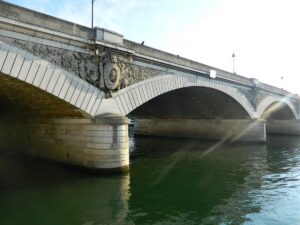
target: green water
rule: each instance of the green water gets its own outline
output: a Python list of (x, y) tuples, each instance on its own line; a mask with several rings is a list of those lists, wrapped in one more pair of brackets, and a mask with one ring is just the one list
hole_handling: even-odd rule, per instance
[(267, 145), (254, 145), (244, 144), (220, 146), (216, 143), (211, 143), (194, 140), (150, 138), (136, 138), (131, 140), (131, 148), (132, 156), (129, 175), (103, 176), (94, 176), (69, 168), (65, 168), (42, 161), (21, 158), (17, 156), (4, 154), (0, 155), (0, 224), (7, 225), (13, 224), (20, 225), (50, 225), (71, 224), (77, 225), (132, 224), (140, 225), (147, 224), (188, 224), (268, 224), (289, 225), (300, 224), (300, 138), (275, 136), (268, 140)]

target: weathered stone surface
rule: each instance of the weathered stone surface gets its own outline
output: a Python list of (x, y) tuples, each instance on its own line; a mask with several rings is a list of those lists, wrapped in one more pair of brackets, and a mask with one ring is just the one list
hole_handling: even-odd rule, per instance
[(4, 118), (12, 116), (16, 118), (28, 118), (37, 117), (41, 118), (74, 117), (79, 118), (90, 117), (86, 113), (56, 97), (50, 94), (35, 87), (29, 85), (23, 82), (0, 73), (0, 118)]
[(238, 88), (239, 91), (244, 94), (255, 109), (257, 108), (257, 107), (261, 102), (264, 99), (268, 96), (269, 96), (269, 94), (265, 92), (260, 88), (256, 86), (246, 89), (244, 88)]
[(300, 135), (300, 120), (270, 120), (272, 121), (267, 121), (267, 133), (269, 134), (273, 134), (290, 135)]
[(101, 59), (101, 63), (103, 63), (103, 81), (100, 86), (101, 88), (105, 88), (109, 91), (117, 91), (133, 84), (153, 77), (162, 74), (162, 71), (145, 67), (140, 66), (134, 64), (132, 56), (125, 56), (119, 55), (112, 53), (106, 53)]
[(103, 90), (108, 92), (113, 91), (117, 91), (140, 81), (162, 74), (162, 71), (136, 65), (134, 65), (132, 57), (124, 56), (112, 53), (102, 51), (99, 56), (91, 51), (90, 54), (86, 54), (79, 52), (66, 50), (61, 48), (57, 48), (25, 41), (15, 39), (11, 43), (15, 46), (19, 47), (56, 65), (78, 76), (84, 80)]
[(131, 114), (139, 118), (153, 118), (168, 119), (172, 118), (191, 119), (212, 119), (216, 118), (231, 119), (242, 119), (251, 118), (247, 111), (243, 110), (239, 103), (229, 96), (211, 88), (197, 87), (186, 87), (169, 92), (157, 98), (152, 99), (141, 106), (134, 110)]
[[(52, 160), (82, 167), (86, 167), (92, 170), (105, 170), (109, 169), (118, 170), (127, 170), (129, 165), (129, 157), (128, 134), (127, 124), (111, 124), (107, 121), (96, 122), (92, 120), (82, 119), (66, 119), (44, 120), (37, 119), (27, 120), (7, 120), (0, 120), (0, 135), (1, 140), (0, 145), (0, 151), (14, 151), (15, 153), (34, 156)], [(1, 132), (3, 129), (6, 132)]]
[(56, 48), (45, 45), (38, 44), (30, 42), (27, 42), (15, 39), (12, 44), (23, 49), (52, 63), (78, 76), (97, 87), (99, 86), (100, 73), (98, 63), (99, 59), (91, 51), (91, 54), (86, 54), (78, 52), (65, 50), (61, 48)]
[(208, 139), (219, 139), (225, 142), (230, 141), (242, 141), (261, 142), (265, 142), (266, 138), (265, 121), (263, 120), (206, 120), (172, 119), (165, 119), (161, 120), (157, 119), (137, 119), (135, 126), (135, 133), (142, 135), (159, 136), (199, 138)]

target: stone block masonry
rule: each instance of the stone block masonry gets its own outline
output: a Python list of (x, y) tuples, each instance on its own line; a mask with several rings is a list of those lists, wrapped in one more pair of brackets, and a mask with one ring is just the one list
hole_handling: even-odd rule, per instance
[(128, 127), (127, 118), (103, 117), (104, 118), (91, 120), (89, 119), (59, 119), (43, 120), (39, 119), (16, 121), (5, 120), (0, 122), (0, 147), (1, 151), (8, 151), (26, 155), (38, 157), (87, 168), (91, 170), (108, 170), (127, 171), (129, 167)]
[(270, 134), (289, 135), (300, 135), (300, 121), (298, 120), (271, 120), (267, 121), (267, 133)]
[(135, 134), (157, 136), (182, 137), (191, 138), (218, 139), (232, 141), (266, 142), (266, 129), (264, 120), (228, 120), (214, 119), (210, 120), (182, 119), (136, 119), (135, 130)]

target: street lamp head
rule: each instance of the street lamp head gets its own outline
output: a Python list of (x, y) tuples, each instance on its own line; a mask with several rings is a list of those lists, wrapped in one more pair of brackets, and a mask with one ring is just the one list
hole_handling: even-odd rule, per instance
[(232, 57), (233, 69), (233, 73), (236, 73), (235, 68), (235, 54), (233, 52)]

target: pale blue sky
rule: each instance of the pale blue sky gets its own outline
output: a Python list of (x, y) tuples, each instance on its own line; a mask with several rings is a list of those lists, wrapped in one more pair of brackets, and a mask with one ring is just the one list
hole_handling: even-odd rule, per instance
[[(138, 42), (145, 41), (146, 45), (156, 48), (225, 70), (232, 71), (232, 51), (236, 56), (236, 69), (237, 73), (244, 76), (257, 78), (261, 81), (295, 92), (300, 93), (300, 72), (298, 66), (300, 51), (300, 35), (299, 28), (300, 16), (299, 11), (300, 1), (296, 0), (159, 0), (95, 0), (95, 16), (94, 25), (117, 31), (123, 34), (125, 38)], [(9, 0), (9, 2), (39, 11), (90, 27), (91, 0)]]

